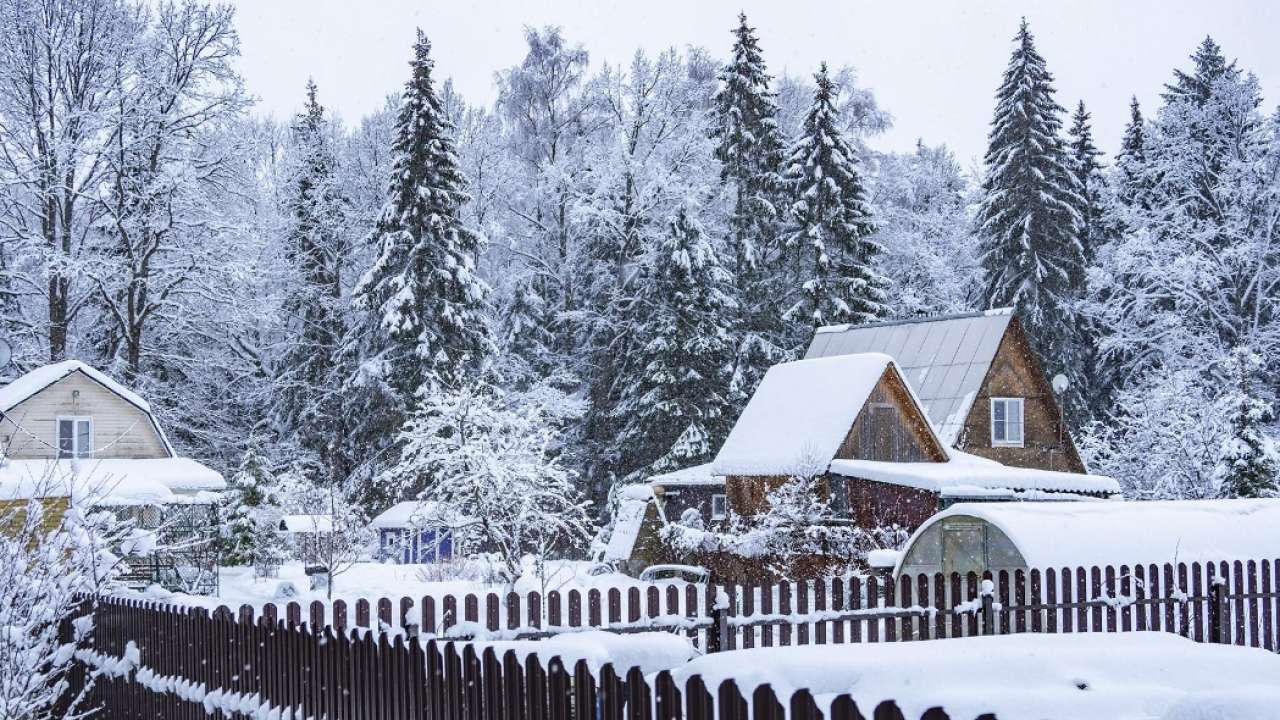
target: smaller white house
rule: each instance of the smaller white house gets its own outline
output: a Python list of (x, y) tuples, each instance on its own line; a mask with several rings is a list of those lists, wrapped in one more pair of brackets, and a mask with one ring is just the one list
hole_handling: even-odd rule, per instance
[(427, 564), (451, 561), (454, 556), (458, 532), (466, 523), (465, 519), (443, 503), (431, 501), (404, 501), (394, 505), (375, 517), (370, 525), (378, 534), (380, 558), (404, 564)]
[(896, 573), (981, 573), (989, 571), (1148, 564), (1162, 565), (1186, 562), (1273, 559), (1280, 556), (1280, 499), (1234, 499), (1226, 500), (967, 503), (953, 505), (921, 525), (904, 546)]

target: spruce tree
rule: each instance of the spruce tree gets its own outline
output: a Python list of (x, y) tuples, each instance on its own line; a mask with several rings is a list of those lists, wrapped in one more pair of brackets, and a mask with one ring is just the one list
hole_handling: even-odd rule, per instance
[(1213, 84), (1220, 79), (1237, 77), (1240, 72), (1234, 61), (1228, 63), (1220, 47), (1210, 36), (1206, 36), (1191, 56), (1194, 68), (1190, 73), (1179, 69), (1174, 70), (1174, 82), (1165, 84), (1165, 92), (1161, 95), (1167, 104), (1189, 101), (1197, 105), (1202, 105), (1208, 101), (1213, 91)]
[(1275, 497), (1280, 494), (1280, 449), (1265, 430), (1277, 420), (1271, 404), (1257, 395), (1259, 385), (1256, 377), (1263, 365), (1261, 357), (1245, 346), (1233, 351), (1229, 360), (1228, 375), (1232, 390), (1223, 397), (1230, 436), (1222, 444), (1214, 474), (1222, 497)]
[(985, 161), (984, 196), (977, 219), (981, 260), (986, 276), (986, 301), (989, 307), (1015, 306), (1048, 375), (1064, 373), (1072, 380), (1068, 411), (1079, 405), (1083, 344), (1075, 317), (1075, 303), (1083, 287), (1083, 248), (1079, 240), (1081, 199), (1060, 133), (1064, 110), (1054, 99), (1053, 81), (1024, 19), (1014, 40), (1016, 45), (1000, 86)]
[(792, 195), (791, 224), (785, 241), (788, 253), (802, 267), (799, 287), (792, 290), (800, 296), (786, 312), (785, 317), (793, 322), (791, 342), (797, 348), (809, 341), (813, 327), (835, 323), (859, 323), (876, 319), (885, 313), (885, 280), (874, 271), (873, 261), (883, 248), (871, 238), (873, 228), (864, 183), (857, 166), (856, 152), (842, 130), (836, 107), (838, 91), (823, 62), (815, 77), (816, 89), (799, 136), (790, 150), (785, 177)]
[(718, 73), (720, 86), (713, 99), (712, 137), (717, 141), (715, 155), (721, 165), (721, 180), (732, 189), (732, 206), (729, 221), (734, 260), (732, 268), (737, 306), (734, 331), (737, 353), (732, 394), (739, 402), (750, 396), (769, 367), (782, 359), (782, 349), (778, 346), (781, 322), (770, 299), (777, 294), (777, 274), (765, 268), (776, 254), (784, 197), (781, 170), (784, 157), (784, 142), (778, 123), (778, 106), (754, 28), (748, 26), (745, 14), (740, 13), (730, 60)]
[(273, 480), (265, 459), (252, 445), (244, 454), (237, 472), (233, 475), (223, 508), (225, 533), (223, 549), (221, 557), (225, 565), (250, 565), (262, 560), (279, 561), (282, 557), (275, 532), (275, 524), (280, 514), (276, 499), (271, 491)]
[(1144, 196), (1149, 187), (1149, 181), (1145, 178), (1146, 155), (1146, 138), (1145, 123), (1137, 98), (1133, 97), (1130, 104), (1130, 119), (1125, 128), (1119, 152), (1116, 157), (1116, 168), (1118, 172), (1116, 179), (1116, 197), (1127, 206), (1145, 202)]
[(294, 155), (293, 176), (286, 205), (289, 212), (290, 226), (286, 242), (286, 257), (292, 272), (283, 308), (288, 319), (286, 345), (280, 360), (274, 405), (282, 433), (315, 454), (328, 475), (326, 481), (341, 481), (350, 470), (333, 440), (344, 432), (338, 364), (345, 323), (340, 272), (349, 254), (346, 239), (347, 203), (336, 176), (336, 159), (328, 137), (329, 128), (313, 82), (308, 82), (306, 106), (292, 127)]
[(1079, 237), (1085, 264), (1091, 262), (1097, 247), (1105, 239), (1102, 228), (1103, 216), (1103, 193), (1105, 186), (1100, 158), (1103, 154), (1095, 145), (1090, 120), (1091, 116), (1087, 111), (1084, 102), (1080, 101), (1072, 118), (1072, 124), (1068, 131), (1069, 142), (1068, 159), (1070, 170), (1075, 179), (1080, 201), (1078, 208), (1081, 220)]
[(638, 304), (644, 319), (639, 331), (645, 341), (637, 359), (638, 377), (628, 387), (614, 414), (626, 422), (618, 441), (628, 454), (627, 464), (637, 474), (666, 471), (711, 460), (732, 420), (728, 395), (729, 375), (733, 360), (733, 344), (722, 319), (733, 310), (733, 300), (728, 293), (730, 276), (719, 263), (718, 254), (688, 205), (680, 208), (652, 260)]
[(462, 222), (460, 209), (468, 199), (454, 146), (453, 128), (433, 88), (429, 41), (419, 29), (411, 65), (412, 75), (405, 88), (392, 147), (394, 159), (387, 201), (370, 239), (377, 256), (354, 290), (355, 307), (368, 312), (366, 337), (380, 366), (382, 378), (395, 390), (405, 407), (411, 404), (415, 394), (457, 382), (480, 364), (490, 348), (483, 312), (489, 290), (474, 269), (481, 238)]

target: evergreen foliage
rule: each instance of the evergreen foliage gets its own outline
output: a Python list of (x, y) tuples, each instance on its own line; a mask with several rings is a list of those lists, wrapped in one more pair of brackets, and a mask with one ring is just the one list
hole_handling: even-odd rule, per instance
[(405, 87), (392, 146), (394, 158), (387, 202), (370, 239), (377, 256), (356, 287), (353, 300), (358, 308), (367, 312), (373, 328), (366, 333), (367, 355), (378, 360), (382, 375), (402, 399), (402, 407), (408, 407), (416, 394), (459, 382), (489, 354), (490, 345), (483, 314), (488, 288), (476, 273), (475, 263), (482, 238), (461, 222), (460, 208), (468, 200), (452, 137), (453, 128), (435, 92), (431, 74), (434, 66), (427, 38), (419, 31), (411, 64), (412, 76)]
[(716, 251), (694, 215), (696, 207), (681, 207), (653, 258), (638, 304), (645, 321), (640, 331), (646, 342), (637, 354), (638, 377), (628, 387), (616, 411), (626, 421), (619, 439), (637, 473), (661, 472), (711, 461), (729, 428), (732, 411), (728, 397), (729, 373), (733, 361), (732, 342), (722, 322), (731, 314), (734, 302), (729, 293), (731, 275), (720, 266)]
[(1232, 389), (1223, 398), (1228, 434), (1219, 451), (1215, 476), (1221, 496), (1257, 498), (1280, 496), (1280, 449), (1273, 438), (1266, 435), (1266, 429), (1277, 420), (1270, 402), (1258, 396), (1259, 387), (1257, 376), (1262, 367), (1262, 359), (1248, 347), (1240, 347), (1232, 351), (1228, 377)]
[(1065, 145), (1060, 135), (1064, 110), (1054, 99), (1053, 80), (1024, 19), (1014, 39), (1015, 47), (1000, 86), (985, 161), (984, 197), (979, 210), (977, 232), (986, 279), (985, 299), (989, 307), (1014, 306), (1027, 329), (1033, 345), (1049, 377), (1062, 372), (1071, 380), (1066, 412), (1073, 413), (1081, 406), (1082, 368), (1086, 342), (1075, 319), (1077, 301), (1083, 289), (1084, 250), (1080, 241), (1082, 200)]
[(785, 240), (789, 254), (804, 266), (800, 287), (791, 289), (794, 299), (785, 316), (795, 324), (791, 329), (792, 348), (808, 344), (813, 327), (838, 323), (859, 323), (877, 319), (885, 314), (885, 279), (876, 273), (873, 262), (883, 249), (871, 236), (874, 228), (866, 201), (866, 187), (858, 169), (856, 152), (839, 126), (836, 104), (838, 91), (824, 63), (814, 77), (816, 85), (812, 105), (804, 121), (802, 131), (790, 149), (785, 175), (792, 197), (790, 230)]

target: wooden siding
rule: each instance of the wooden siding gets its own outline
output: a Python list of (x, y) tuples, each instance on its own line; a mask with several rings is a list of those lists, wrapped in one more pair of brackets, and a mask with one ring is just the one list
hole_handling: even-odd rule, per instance
[(866, 528), (878, 527), (897, 524), (908, 531), (913, 531), (939, 510), (939, 497), (937, 493), (927, 490), (861, 479), (850, 478), (847, 483), (853, 518), (858, 526)]
[[(1069, 433), (1061, 426), (1059, 408), (1050, 386), (1018, 320), (1014, 318), (1004, 336), (971, 409), (957, 443), (960, 450), (992, 459), (1011, 466), (1082, 473), (1085, 469)], [(990, 402), (993, 397), (1024, 398), (1024, 441), (1021, 447), (993, 446), (991, 440)]]
[(889, 367), (885, 371), (856, 418), (851, 430), (837, 452), (836, 458), (897, 462), (942, 462), (946, 460), (945, 452), (930, 431), (927, 419), (913, 401), (904, 383), (893, 368)]
[(7, 448), (7, 456), (16, 459), (35, 459), (57, 457), (57, 418), (65, 416), (87, 416), (93, 419), (94, 458), (120, 459), (166, 458), (170, 456), (149, 415), (136, 406), (80, 372), (73, 372), (22, 402), (6, 413), (6, 419), (0, 422), (0, 443)]

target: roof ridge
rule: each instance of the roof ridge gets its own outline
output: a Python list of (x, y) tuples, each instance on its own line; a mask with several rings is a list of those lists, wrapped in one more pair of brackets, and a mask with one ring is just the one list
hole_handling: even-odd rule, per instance
[(970, 318), (1007, 315), (1013, 315), (1014, 307), (1003, 307), (985, 310), (927, 316), (920, 316), (890, 319), (856, 324), (844, 324), (821, 326), (815, 330), (815, 334), (824, 333), (842, 332), (853, 329), (861, 329), (912, 324), (921, 324)]

